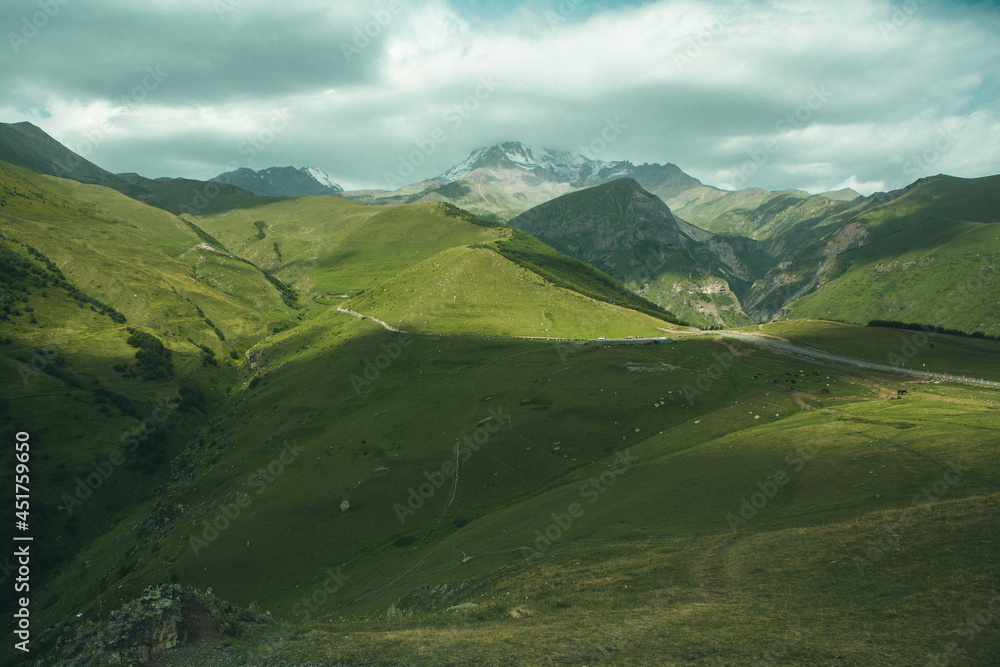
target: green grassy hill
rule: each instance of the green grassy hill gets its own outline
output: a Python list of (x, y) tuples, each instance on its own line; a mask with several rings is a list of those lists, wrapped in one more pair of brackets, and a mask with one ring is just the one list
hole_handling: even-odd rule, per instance
[(380, 191), (369, 191), (347, 192), (343, 196), (349, 199), (370, 205), (383, 206), (395, 206), (416, 204), (439, 203), (451, 204), (468, 211), (486, 220), (497, 222), (506, 222), (531, 207), (532, 203), (538, 203), (544, 199), (533, 202), (525, 193), (519, 197), (505, 192), (493, 184), (471, 179), (462, 179), (443, 184), (439, 181), (430, 181), (412, 186), (408, 186), (394, 192)]
[[(991, 665), (1000, 644), (1000, 625), (978, 614), (996, 607), (1000, 436), (998, 391), (810, 361), (769, 348), (671, 327), (668, 313), (626, 291), (615, 279), (520, 232), (438, 203), (384, 210), (328, 196), (255, 201), (200, 215), (175, 216), (109, 191), (0, 164), (0, 365), (6, 370), (0, 401), (5, 438), (26, 430), (32, 436), (32, 524), (40, 556), (32, 578), (33, 654), (53, 664), (113, 648), (87, 634), (114, 630), (108, 615), (152, 585), (179, 583), (250, 608), (241, 624), (220, 624), (218, 652), (261, 664), (723, 664), (911, 665), (945, 654), (956, 663)], [(890, 241), (935, 253), (935, 261), (886, 273), (928, 268), (990, 246), (989, 183), (945, 181), (930, 181), (863, 213), (872, 244), (852, 250), (885, 264)], [(815, 321), (767, 324), (759, 330), (811, 347), (874, 361), (1000, 378), (1000, 342)], [(672, 338), (652, 344), (601, 344), (524, 338), (654, 337)], [(688, 262), (737, 242), (726, 237), (691, 246)], [(967, 210), (940, 203), (964, 193), (974, 196)], [(816, 294), (852, 276), (859, 260)], [(3, 481), (13, 486), (13, 468), (5, 463)], [(408, 331), (386, 331), (373, 317)]]
[(446, 249), (492, 239), (490, 223), (476, 224), (449, 212), (442, 204), (399, 208), (373, 207), (334, 197), (299, 197), (245, 209), (237, 209), (197, 218), (196, 223), (227, 246), (230, 250), (270, 271), (308, 296), (352, 294), (368, 289), (408, 267)]
[[(315, 298), (421, 331), (576, 337), (595, 337), (608, 332), (608, 319), (623, 319), (613, 330), (637, 333), (633, 325), (648, 333), (665, 324), (621, 309), (609, 308), (595, 319), (585, 313), (591, 298), (670, 320), (674, 316), (624, 289), (618, 282), (581, 262), (575, 261), (519, 231), (487, 222), (444, 203), (390, 208), (372, 207), (338, 198), (304, 197), (248, 209), (238, 209), (199, 218), (195, 222), (228, 248), (268, 270), (310, 298)], [(485, 246), (503, 255), (485, 261)], [(559, 316), (560, 322), (554, 326), (551, 318)], [(342, 297), (361, 295), (349, 301)]]
[(840, 201), (821, 195), (813, 195), (797, 190), (769, 192), (756, 187), (734, 192), (714, 193), (709, 197), (695, 198), (693, 193), (682, 193), (677, 199), (667, 201), (676, 215), (689, 222), (714, 233), (739, 235), (761, 241), (775, 241), (791, 228), (804, 222), (820, 220), (850, 207), (852, 203)]
[(485, 248), (451, 248), (417, 264), (346, 304), (347, 308), (381, 319), (404, 331), (595, 339), (602, 335), (619, 339), (630, 335), (661, 336), (670, 324), (654, 317), (595, 300), (550, 283), (537, 274), (518, 265), (492, 250)]
[(937, 177), (919, 182), (888, 203), (867, 210), (852, 221), (864, 227), (869, 238), (864, 246), (840, 254), (823, 278), (823, 285), (815, 292), (795, 301), (788, 310), (787, 318), (827, 318), (862, 323), (875, 319), (932, 324), (949, 328), (993, 334), (1000, 332), (996, 316), (1000, 299), (1000, 177), (967, 180), (948, 177)]
[[(50, 568), (76, 555), (81, 544), (111, 528), (138, 504), (148, 503), (170, 471), (170, 462), (233, 384), (242, 353), (271, 329), (289, 327), (296, 318), (272, 283), (256, 268), (208, 245), (180, 219), (103, 187), (41, 175), (0, 162), (0, 255), (3, 265), (0, 360), (5, 378), (0, 396), (3, 434), (9, 439), (23, 429), (42, 443), (33, 473), (32, 506), (41, 563)], [(12, 482), (12, 468), (4, 467), (4, 479)]]
[(182, 339), (189, 337), (212, 346), (225, 340), (229, 345), (245, 346), (270, 324), (285, 325), (292, 320), (292, 312), (282, 301), (280, 293), (258, 269), (205, 241), (179, 218), (104, 188), (36, 174), (0, 163), (5, 203), (0, 209), (0, 233), (33, 246), (55, 263), (81, 290), (117, 308), (131, 322), (156, 328)]
[[(268, 651), (294, 661), (435, 662), (451, 653), (467, 664), (545, 664), (549, 660), (718, 664), (758, 660), (779, 641), (800, 664), (835, 659), (852, 664), (908, 664), (946, 645), (969, 612), (985, 605), (999, 572), (993, 556), (1000, 533), (995, 515), (997, 473), (996, 391), (912, 382), (906, 399), (892, 401), (900, 377), (815, 364), (767, 350), (699, 338), (653, 347), (600, 347), (453, 335), (399, 335), (331, 310), (251, 350), (255, 374), (179, 463), (180, 475), (162, 489), (158, 508), (136, 513), (117, 530), (92, 543), (50, 585), (63, 593), (44, 618), (82, 610), (88, 617), (104, 613), (156, 581), (179, 581), (246, 605), (252, 601), (294, 623)], [(137, 547), (103, 589), (87, 577), (84, 561), (103, 572), (122, 545)], [(979, 665), (999, 636), (988, 627), (962, 648)], [(933, 348), (927, 358), (948, 365), (951, 350)], [(929, 504), (912, 500), (924, 487), (937, 490)], [(347, 578), (319, 596), (332, 571)], [(257, 652), (267, 637), (253, 636), (246, 645)], [(147, 516), (156, 516), (156, 531), (140, 528)], [(957, 460), (962, 475), (946, 477)]]
[[(77, 557), (83, 544), (117, 525), (134, 508), (154, 499), (157, 487), (170, 476), (170, 460), (182, 450), (189, 437), (230, 389), (237, 371), (218, 338), (202, 345), (125, 318), (122, 313), (85, 290), (39, 250), (13, 238), (15, 230), (5, 228), (0, 241), (0, 328), (0, 430), (9, 442), (19, 430), (31, 433), (33, 445), (30, 492), (31, 524), (34, 538), (33, 587), (52, 577), (61, 564)], [(52, 588), (46, 595), (34, 598), (39, 611), (61, 595)], [(14, 465), (3, 465), (2, 481), (14, 487)], [(104, 581), (115, 568), (110, 565), (93, 579)], [(2, 536), (10, 538), (11, 523), (5, 523)], [(10, 561), (0, 559), (6, 569)]]

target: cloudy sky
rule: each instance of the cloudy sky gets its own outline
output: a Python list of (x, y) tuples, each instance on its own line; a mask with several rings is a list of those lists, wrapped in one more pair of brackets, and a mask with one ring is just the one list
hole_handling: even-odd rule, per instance
[(410, 183), (441, 173), (479, 147), (511, 139), (614, 161), (674, 163), (705, 183), (725, 187), (797, 188), (817, 192), (851, 186), (867, 195), (940, 172), (971, 178), (1000, 172), (1000, 4), (951, 0), (659, 0), (283, 0), (4, 0), (0, 5), (0, 122), (30, 121), (107, 170), (205, 179), (236, 166), (315, 166), (347, 188), (386, 188), (401, 171)]

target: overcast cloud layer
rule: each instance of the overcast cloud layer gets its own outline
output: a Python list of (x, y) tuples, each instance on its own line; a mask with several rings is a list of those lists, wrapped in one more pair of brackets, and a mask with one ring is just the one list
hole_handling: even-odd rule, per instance
[(407, 183), (438, 175), (479, 147), (514, 139), (539, 147), (578, 151), (595, 158), (676, 164), (705, 183), (725, 187), (797, 188), (817, 193), (851, 186), (863, 193), (896, 188), (937, 172), (970, 178), (1000, 173), (1000, 11), (996, 1), (876, 0), (665, 0), (654, 2), (559, 0), (386, 0), (382, 1), (258, 0), (7, 0), (1, 4), (0, 121), (30, 121), (109, 171), (206, 179), (233, 167), (316, 166), (347, 188), (387, 188), (401, 173)]

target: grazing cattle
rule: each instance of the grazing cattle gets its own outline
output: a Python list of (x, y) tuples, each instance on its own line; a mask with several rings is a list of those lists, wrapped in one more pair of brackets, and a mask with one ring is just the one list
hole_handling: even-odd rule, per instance
[(904, 389), (898, 389), (897, 392), (897, 396), (907, 395), (908, 391)]
[(830, 392), (831, 391), (827, 388), (820, 389), (822, 394), (829, 394)]

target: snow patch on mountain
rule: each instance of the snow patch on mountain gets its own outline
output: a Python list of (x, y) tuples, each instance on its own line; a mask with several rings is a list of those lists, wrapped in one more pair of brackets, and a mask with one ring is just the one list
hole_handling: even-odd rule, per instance
[(335, 195), (343, 191), (342, 187), (334, 182), (326, 173), (318, 169), (309, 167), (295, 168), (287, 165), (286, 167), (271, 167), (258, 171), (248, 168), (242, 168), (216, 176), (212, 181), (225, 183), (245, 189), (258, 196), (288, 196)]
[(299, 171), (311, 177), (322, 185), (339, 192), (344, 190), (339, 184), (335, 183), (327, 173), (315, 167), (302, 167)]
[(468, 158), (450, 169), (436, 179), (447, 183), (462, 179), (478, 169), (490, 171), (506, 170), (530, 173), (546, 181), (569, 183), (577, 187), (591, 174), (597, 171), (606, 164), (575, 153), (545, 149), (533, 149), (519, 142), (508, 142), (494, 146), (473, 151)]

